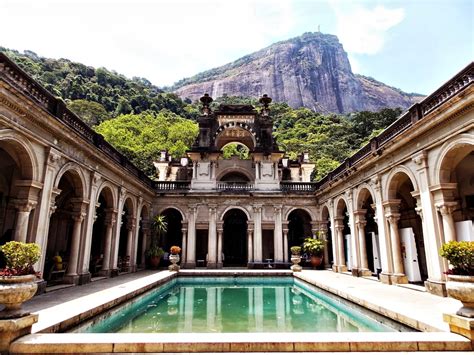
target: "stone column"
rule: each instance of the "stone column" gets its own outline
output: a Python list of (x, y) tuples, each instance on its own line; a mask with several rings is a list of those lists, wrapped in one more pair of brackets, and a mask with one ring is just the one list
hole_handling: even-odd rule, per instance
[(20, 200), (16, 200), (14, 204), (17, 210), (16, 218), (16, 222), (14, 236), (14, 240), (20, 242), (27, 242), (28, 227), (29, 223), (29, 219), (31, 211), (35, 208), (37, 202), (28, 200), (24, 201)]
[(196, 239), (196, 224), (195, 226), (196, 218), (197, 206), (189, 206), (188, 229), (187, 252), (186, 263), (186, 267), (191, 268), (195, 268), (196, 264), (195, 257), (196, 251), (195, 253)]
[(187, 227), (182, 226), (184, 227), (181, 228), (182, 236), (182, 246), (181, 259), (181, 263), (183, 266), (186, 262), (187, 241), (187, 235), (188, 231)]
[(274, 234), (274, 256), (275, 262), (283, 262), (284, 258), (283, 257), (283, 246), (282, 223), (282, 206), (274, 206), (275, 219)]
[(283, 258), (284, 256), (284, 262), (288, 262), (288, 255), (289, 251), (288, 246), (288, 233), (289, 231), (287, 222), (286, 221), (283, 225), (283, 231), (282, 229), (283, 235), (283, 245), (284, 253)]
[(86, 214), (80, 206), (78, 211), (72, 216), (74, 221), (73, 228), (71, 244), (71, 248), (69, 258), (67, 277), (70, 282), (74, 283), (78, 282), (78, 276), (77, 272), (78, 268), (79, 250), (81, 242), (81, 238), (82, 224)]
[(129, 216), (127, 219), (127, 226), (126, 224), (127, 232), (127, 237), (126, 252), (126, 256), (130, 257), (130, 264), (132, 260), (133, 244), (133, 232), (135, 228), (136, 224), (136, 218)]
[(209, 205), (209, 218), (208, 241), (208, 255), (207, 268), (217, 268), (217, 247), (216, 224), (216, 205)]
[(457, 206), (457, 202), (445, 202), (436, 205), (437, 210), (439, 211), (442, 217), (443, 230), (444, 238), (444, 242), (446, 243), (450, 241), (457, 241), (455, 225), (454, 221), (453, 214)]
[(149, 220), (145, 219), (142, 222), (142, 236), (141, 257), (141, 267), (145, 268), (146, 264), (146, 252), (150, 230), (150, 224)]
[(400, 214), (395, 212), (388, 212), (386, 216), (389, 226), (391, 245), (393, 260), (394, 273), (391, 277), (392, 283), (408, 283), (407, 279), (404, 273), (404, 269), (402, 256), (400, 239), (398, 227), (398, 222), (400, 218)]
[(253, 261), (253, 225), (249, 223), (248, 224), (247, 231), (247, 235), (248, 241), (247, 239), (248, 249), (248, 255), (247, 257), (248, 261), (246, 262), (250, 263), (253, 263), (254, 259)]
[(330, 266), (329, 259), (328, 240), (328, 235), (327, 231), (328, 231), (326, 223), (321, 223), (319, 228), (320, 234), (320, 240), (321, 238), (324, 242), (324, 264), (325, 268), (329, 268)]
[(262, 212), (262, 206), (260, 205), (256, 205), (253, 207), (254, 211), (254, 253), (253, 251), (254, 262), (259, 263), (263, 262), (262, 261), (262, 228), (261, 224)]
[(359, 274), (362, 276), (371, 276), (372, 274), (371, 270), (369, 270), (368, 266), (367, 251), (365, 229), (367, 223), (365, 217), (367, 210), (358, 210), (354, 212), (356, 220), (355, 221), (357, 232), (356, 234), (359, 241), (360, 263), (360, 269)]
[(343, 272), (347, 271), (347, 266), (345, 261), (344, 246), (344, 239), (343, 232), (344, 226), (343, 221), (343, 217), (338, 217), (334, 219), (335, 221), (335, 227), (337, 243), (337, 262), (336, 271), (339, 272)]
[(116, 221), (116, 211), (113, 209), (106, 209), (105, 225), (106, 227), (105, 240), (104, 255), (102, 268), (102, 272), (104, 275), (108, 275), (110, 269), (111, 269), (110, 265), (112, 249), (112, 241), (113, 231)]
[(223, 266), (223, 257), (222, 259), (223, 253), (222, 249), (223, 245), (223, 231), (222, 224), (220, 224), (217, 229), (217, 268), (222, 268)]

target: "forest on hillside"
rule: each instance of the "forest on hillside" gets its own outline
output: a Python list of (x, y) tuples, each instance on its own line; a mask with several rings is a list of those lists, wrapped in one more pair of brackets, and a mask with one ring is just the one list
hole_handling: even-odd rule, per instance
[[(161, 150), (167, 149), (173, 157), (178, 158), (184, 155), (196, 138), (198, 131), (196, 120), (200, 112), (200, 103), (185, 102), (173, 93), (164, 92), (144, 78), (129, 78), (104, 68), (95, 68), (65, 59), (52, 59), (40, 57), (36, 53), (29, 51), (22, 53), (0, 47), (0, 51), (5, 53), (36, 80), (55, 95), (62, 98), (72, 110), (133, 162), (138, 167), (152, 177), (154, 176), (153, 160), (159, 156)], [(347, 115), (323, 114), (304, 108), (293, 109), (285, 103), (274, 103), (270, 105), (274, 126), (274, 135), (281, 150), (285, 150), (290, 158), (294, 159), (303, 152), (309, 152), (311, 160), (316, 163), (314, 179), (319, 180), (396, 119), (402, 111), (398, 109), (384, 109), (379, 112), (358, 112)], [(211, 108), (217, 108), (219, 104), (245, 103), (259, 107), (258, 98), (230, 97), (225, 96), (214, 101)]]

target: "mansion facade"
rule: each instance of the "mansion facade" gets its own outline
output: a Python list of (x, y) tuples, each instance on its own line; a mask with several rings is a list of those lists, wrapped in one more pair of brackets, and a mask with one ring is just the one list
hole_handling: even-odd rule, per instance
[[(301, 244), (304, 238), (312, 236), (326, 240), (325, 266), (337, 272), (351, 271), (354, 276), (378, 275), (381, 283), (423, 283), (429, 292), (443, 295), (447, 263), (437, 254), (441, 245), (448, 240), (474, 240), (474, 63), (470, 64), (423, 101), (412, 106), (391, 125), (319, 182), (310, 182), (314, 167), (305, 153), (296, 160), (287, 159), (274, 140), (269, 97), (262, 96), (259, 110), (249, 105), (222, 105), (216, 110), (211, 110), (211, 97), (203, 95), (198, 138), (185, 157), (176, 162), (163, 152), (154, 163), (157, 178), (150, 179), (68, 109), (63, 101), (49, 93), (4, 55), (0, 56), (0, 245), (9, 240), (35, 242), (41, 245), (42, 255), (36, 267), (44, 275), (43, 285), (55, 278), (52, 259), (59, 254), (65, 263), (60, 282), (79, 284), (89, 283), (94, 276), (112, 276), (121, 271), (133, 272), (145, 265), (145, 252), (150, 242), (152, 220), (157, 214), (166, 215), (168, 230), (162, 241), (166, 250), (172, 245), (182, 246), (182, 267), (247, 267), (251, 268), (288, 267), (290, 246)], [(232, 143), (247, 147), (249, 156), (224, 158), (223, 148)]]

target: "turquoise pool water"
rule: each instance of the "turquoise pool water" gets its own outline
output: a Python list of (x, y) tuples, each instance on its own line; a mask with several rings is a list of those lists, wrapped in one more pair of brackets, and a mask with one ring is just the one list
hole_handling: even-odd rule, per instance
[(373, 318), (327, 294), (319, 292), (317, 288), (291, 277), (179, 277), (156, 289), (78, 328), (75, 332), (100, 333), (130, 333), (233, 332), (374, 332), (395, 331), (382, 320)]

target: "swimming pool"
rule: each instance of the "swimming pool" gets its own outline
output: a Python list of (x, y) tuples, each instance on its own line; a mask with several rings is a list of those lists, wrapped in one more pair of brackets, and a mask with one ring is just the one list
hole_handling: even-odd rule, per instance
[(89, 333), (250, 333), (273, 332), (378, 332), (410, 331), (411, 329), (401, 325), (327, 293), (303, 281), (289, 277), (230, 277), (178, 277), (142, 295), (75, 328), (72, 332)]

